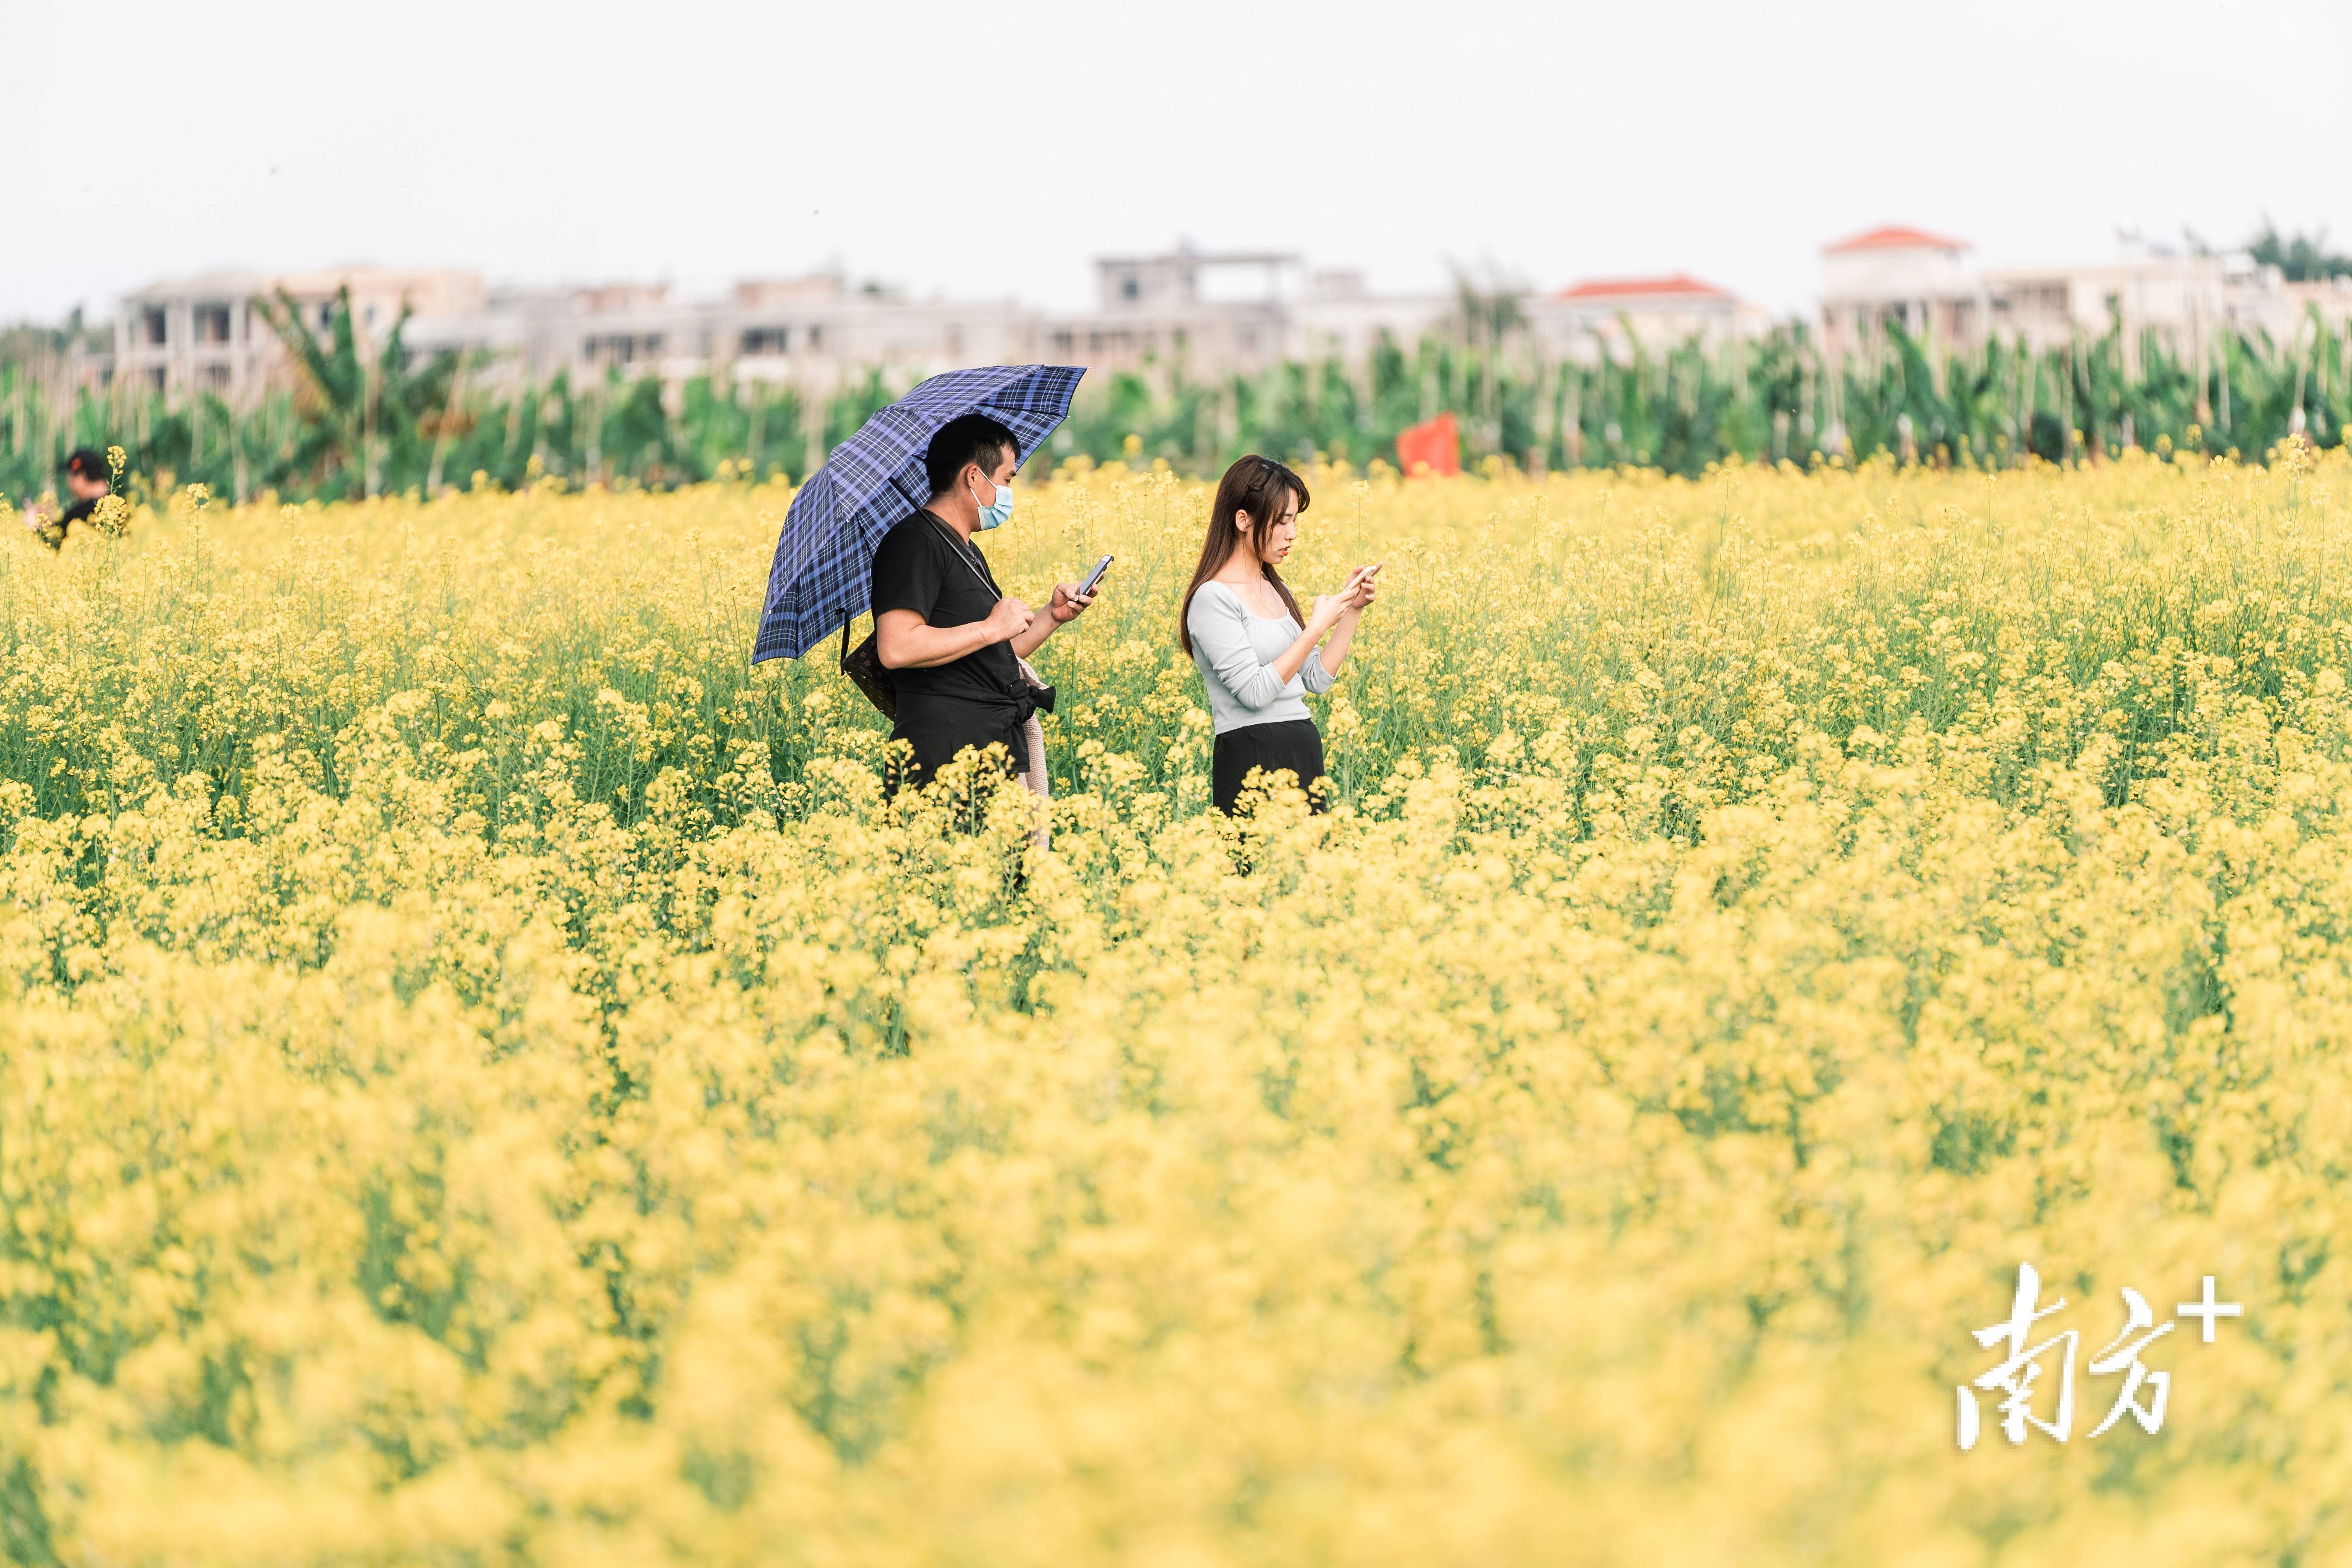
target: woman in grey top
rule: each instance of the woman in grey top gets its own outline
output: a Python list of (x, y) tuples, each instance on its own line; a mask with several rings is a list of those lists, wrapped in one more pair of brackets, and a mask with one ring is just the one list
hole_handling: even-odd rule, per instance
[(1318, 596), (1306, 616), (1276, 568), (1296, 542), (1298, 515), (1309, 503), (1308, 492), (1296, 473), (1270, 458), (1254, 455), (1236, 460), (1220, 481), (1202, 558), (1180, 613), (1180, 640), (1202, 674), (1214, 722), (1213, 796), (1218, 809), (1232, 816), (1248, 774), (1291, 773), (1319, 811), (1324, 767), (1320, 736), (1302, 699), (1306, 692), (1326, 692), (1349, 650), (1362, 611), (1375, 600), (1378, 564), (1355, 570), (1339, 594)]

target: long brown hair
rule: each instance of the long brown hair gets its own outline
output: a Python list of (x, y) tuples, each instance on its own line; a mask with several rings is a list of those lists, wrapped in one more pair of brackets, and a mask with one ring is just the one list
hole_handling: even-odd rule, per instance
[[(1187, 622), (1190, 605), (1201, 586), (1214, 578), (1243, 544), (1244, 537), (1234, 522), (1236, 512), (1246, 512), (1253, 521), (1251, 541), (1263, 541), (1265, 528), (1281, 514), (1286, 492), (1296, 496), (1299, 513), (1311, 504), (1307, 488), (1294, 471), (1269, 458), (1253, 454), (1238, 458), (1224, 473), (1218, 487), (1200, 561), (1179, 610), (1179, 642), (1188, 656), (1192, 652)], [(1260, 570), (1296, 621), (1305, 624), (1297, 600), (1272, 563), (1259, 555)]]

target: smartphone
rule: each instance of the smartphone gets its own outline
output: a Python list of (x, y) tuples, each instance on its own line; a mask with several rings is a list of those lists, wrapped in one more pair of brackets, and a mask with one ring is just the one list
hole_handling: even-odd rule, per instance
[(1081, 597), (1093, 593), (1113, 562), (1115, 556), (1107, 552), (1097, 563), (1078, 590), (1078, 594)]

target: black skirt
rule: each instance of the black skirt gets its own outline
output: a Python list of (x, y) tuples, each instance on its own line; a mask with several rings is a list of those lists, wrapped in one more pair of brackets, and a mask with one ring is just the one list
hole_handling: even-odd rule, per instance
[(1324, 756), (1318, 731), (1311, 721), (1301, 720), (1245, 726), (1216, 735), (1213, 759), (1213, 792), (1217, 809), (1229, 816), (1234, 814), (1246, 778), (1254, 767), (1269, 774), (1285, 769), (1295, 774), (1297, 785), (1307, 790), (1311, 811), (1324, 810), (1323, 791), (1316, 785), (1324, 775)]

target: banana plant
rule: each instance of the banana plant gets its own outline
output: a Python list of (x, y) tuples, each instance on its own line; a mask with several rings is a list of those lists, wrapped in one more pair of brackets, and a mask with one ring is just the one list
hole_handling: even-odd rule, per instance
[(289, 478), (307, 478), (314, 492), (335, 499), (370, 497), (421, 481), (430, 461), (430, 443), (418, 427), (426, 416), (445, 413), (458, 357), (446, 350), (415, 369), (403, 338), (411, 312), (406, 303), (373, 353), (363, 353), (346, 284), (339, 288), (322, 336), (312, 331), (298, 301), (282, 288), (272, 297), (256, 297), (254, 306), (278, 336), (297, 369), (299, 432), (282, 464)]

